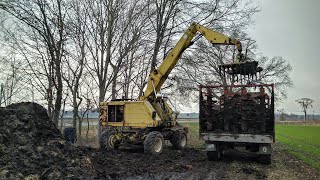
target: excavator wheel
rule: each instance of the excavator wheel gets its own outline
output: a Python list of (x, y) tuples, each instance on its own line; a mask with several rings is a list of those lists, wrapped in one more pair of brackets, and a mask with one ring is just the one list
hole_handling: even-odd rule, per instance
[(144, 152), (150, 154), (154, 155), (158, 155), (162, 153), (163, 149), (164, 141), (163, 135), (159, 132), (158, 131), (154, 131), (147, 134), (147, 135), (144, 141)]
[(187, 135), (185, 131), (181, 130), (179, 131), (175, 131), (173, 135), (172, 139), (170, 139), (171, 144), (172, 144), (175, 149), (184, 149), (186, 147), (187, 143)]
[(110, 150), (114, 149), (118, 149), (119, 145), (119, 142), (116, 136), (116, 132), (113, 130), (107, 130), (103, 132), (101, 136), (100, 148), (103, 149)]

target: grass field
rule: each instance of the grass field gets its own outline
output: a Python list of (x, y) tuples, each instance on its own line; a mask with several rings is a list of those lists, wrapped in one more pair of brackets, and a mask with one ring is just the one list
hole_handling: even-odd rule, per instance
[(284, 146), (287, 151), (291, 154), (301, 159), (306, 163), (319, 170), (320, 170), (320, 126), (316, 126), (286, 125), (276, 125), (276, 139), (280, 144)]

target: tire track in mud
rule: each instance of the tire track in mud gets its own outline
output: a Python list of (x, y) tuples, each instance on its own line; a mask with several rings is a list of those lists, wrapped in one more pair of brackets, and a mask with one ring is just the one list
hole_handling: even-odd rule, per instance
[[(177, 179), (193, 179), (239, 179), (319, 179), (320, 176), (318, 172), (282, 151), (277, 150), (276, 148), (273, 161), (271, 165), (265, 165), (258, 163), (256, 155), (238, 152), (234, 151), (226, 152), (224, 160), (215, 162), (207, 161), (205, 151), (190, 149), (186, 149), (187, 152), (179, 151), (175, 151), (167, 148), (163, 156), (156, 158), (148, 158), (143, 163), (143, 154), (134, 155), (136, 159), (132, 158), (132, 163), (136, 162), (136, 167), (141, 167), (141, 171), (137, 172), (134, 167), (130, 168), (132, 172), (136, 172), (128, 176), (118, 176), (119, 179), (125, 179), (129, 180), (134, 179), (166, 179), (170, 180)], [(140, 166), (140, 161), (145, 166)], [(151, 172), (150, 169), (154, 169)], [(152, 163), (149, 162), (150, 159)]]

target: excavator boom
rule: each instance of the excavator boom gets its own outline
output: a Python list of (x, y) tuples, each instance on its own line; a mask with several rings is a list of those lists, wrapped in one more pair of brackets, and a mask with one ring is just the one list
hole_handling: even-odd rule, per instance
[(193, 44), (192, 39), (196, 36), (198, 32), (203, 36), (210, 42), (213, 44), (226, 45), (232, 45), (236, 46), (239, 54), (241, 54), (242, 48), (240, 41), (229, 37), (225, 35), (207, 28), (201, 25), (194, 23), (192, 24), (183, 35), (175, 46), (167, 56), (159, 67), (150, 73), (147, 86), (143, 96), (140, 96), (139, 100), (145, 100), (154, 95), (160, 91), (161, 87), (164, 83), (174, 67), (176, 65), (182, 54), (189, 46)]

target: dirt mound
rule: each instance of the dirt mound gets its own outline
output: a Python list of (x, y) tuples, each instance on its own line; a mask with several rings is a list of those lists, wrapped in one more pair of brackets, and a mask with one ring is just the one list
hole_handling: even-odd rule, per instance
[(0, 179), (21, 179), (25, 178), (34, 179), (71, 179), (79, 177), (80, 165), (80, 158), (73, 158), (75, 148), (65, 143), (60, 132), (50, 120), (45, 109), (41, 106), (35, 103), (18, 103), (0, 109)]
[(0, 124), (1, 134), (0, 139), (1, 143), (7, 146), (17, 145), (22, 146), (29, 144), (36, 144), (56, 138), (60, 138), (62, 137), (59, 130), (55, 126), (52, 121), (48, 117), (46, 109), (39, 105), (35, 103), (21, 103), (9, 105), (5, 108), (0, 108)]

